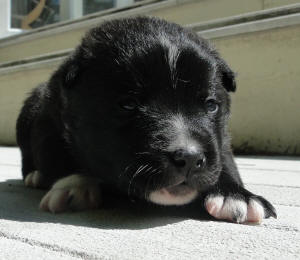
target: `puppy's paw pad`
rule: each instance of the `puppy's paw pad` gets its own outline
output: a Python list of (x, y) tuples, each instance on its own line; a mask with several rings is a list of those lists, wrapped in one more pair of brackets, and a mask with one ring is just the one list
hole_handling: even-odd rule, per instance
[(207, 210), (209, 214), (218, 219), (228, 220), (233, 222), (242, 223), (246, 221), (247, 219), (247, 203), (244, 201), (238, 198), (232, 197), (231, 196), (225, 197), (221, 195), (209, 195), (205, 202), (206, 211)]
[(207, 196), (204, 204), (206, 209), (209, 214), (218, 219), (226, 220), (231, 221), (238, 223), (243, 223), (247, 222), (260, 224), (264, 218), (272, 217), (277, 218), (276, 209), (272, 205), (272, 204), (262, 197), (255, 195), (247, 196), (247, 194), (243, 194), (237, 193), (224, 196), (220, 194), (216, 193), (217, 194), (212, 193)]
[(68, 206), (69, 190), (65, 189), (51, 189), (42, 199), (40, 203), (40, 209), (47, 211), (49, 211), (53, 213), (57, 213), (61, 212), (66, 211), (68, 210)]
[(24, 181), (25, 185), (25, 186), (30, 187), (37, 188), (42, 186), (42, 177), (39, 171), (34, 171), (30, 173), (26, 176)]
[(57, 213), (72, 210), (76, 211), (88, 209), (94, 209), (99, 207), (101, 203), (101, 191), (99, 187), (92, 178), (80, 176), (81, 175), (73, 175), (68, 177), (67, 177), (60, 180), (55, 183), (50, 191), (45, 195), (41, 201), (40, 206), (41, 210), (49, 211), (53, 213)]

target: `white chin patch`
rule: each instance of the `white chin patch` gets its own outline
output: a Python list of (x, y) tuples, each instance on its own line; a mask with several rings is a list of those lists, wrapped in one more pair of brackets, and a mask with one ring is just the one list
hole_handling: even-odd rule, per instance
[(195, 199), (198, 193), (196, 190), (189, 189), (189, 190), (184, 192), (181, 194), (172, 194), (174, 193), (168, 191), (167, 188), (164, 188), (151, 192), (149, 196), (149, 200), (154, 203), (162, 205), (182, 205), (190, 203), (193, 199)]

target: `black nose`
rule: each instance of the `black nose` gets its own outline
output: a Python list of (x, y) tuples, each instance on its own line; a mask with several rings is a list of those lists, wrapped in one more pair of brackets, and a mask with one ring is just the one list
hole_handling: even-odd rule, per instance
[(177, 168), (181, 168), (189, 170), (195, 170), (199, 169), (205, 165), (206, 159), (204, 154), (203, 153), (195, 152), (190, 152), (185, 150), (179, 149), (174, 152), (173, 155), (172, 160), (173, 158), (173, 163)]

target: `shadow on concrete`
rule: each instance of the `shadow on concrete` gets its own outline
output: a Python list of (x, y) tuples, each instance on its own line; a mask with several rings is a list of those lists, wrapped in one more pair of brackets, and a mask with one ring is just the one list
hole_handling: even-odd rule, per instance
[(41, 199), (46, 192), (45, 190), (32, 189), (26, 188), (21, 180), (11, 179), (0, 183), (0, 218), (9, 220), (25, 222), (50, 223), (59, 223), (67, 225), (73, 225), (97, 228), (102, 229), (129, 229), (133, 230), (153, 228), (183, 221), (189, 219), (198, 219), (202, 221), (207, 221), (213, 219), (201, 208), (199, 200), (186, 206), (176, 207), (167, 207), (157, 206), (149, 203), (133, 202), (123, 198), (114, 198), (107, 202), (102, 209), (79, 212), (73, 212), (54, 214), (39, 210), (38, 206)]

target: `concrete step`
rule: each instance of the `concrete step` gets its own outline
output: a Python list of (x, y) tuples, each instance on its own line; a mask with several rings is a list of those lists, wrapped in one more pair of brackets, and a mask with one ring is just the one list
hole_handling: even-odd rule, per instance
[(77, 45), (85, 31), (94, 26), (106, 20), (137, 15), (151, 15), (156, 16), (184, 25), (192, 24), (206, 21), (221, 18), (262, 10), (294, 3), (299, 3), (299, 0), (254, 0), (250, 1), (246, 0), (196, 0), (169, 0), (165, 1), (157, 0), (141, 1), (132, 6), (118, 9), (116, 8), (85, 16), (79, 19), (59, 23), (35, 29), (19, 35), (16, 35), (0, 40), (0, 63), (15, 61), (29, 57), (59, 51), (66, 49), (73, 48)]
[[(234, 146), (237, 152), (252, 153), (264, 153), (300, 155), (300, 131), (299, 110), (300, 90), (298, 86), (300, 81), (300, 13), (291, 13), (285, 15), (266, 17), (257, 20), (249, 19), (245, 22), (241, 22), (247, 16), (239, 16), (236, 25), (232, 23), (232, 18), (223, 21), (223, 25), (218, 21), (218, 27), (213, 29), (207, 22), (202, 25), (206, 29), (200, 32), (201, 24), (189, 26), (201, 35), (212, 40), (217, 48), (237, 73), (238, 91), (233, 96), (233, 101), (231, 125)], [(71, 50), (66, 50), (7, 63), (0, 65), (0, 104), (1, 108), (0, 115), (0, 144), (15, 145), (15, 122), (22, 103), (28, 92), (39, 83), (48, 79), (53, 71)], [(253, 12), (248, 16), (253, 17)], [(216, 24), (216, 20), (211, 22)]]

